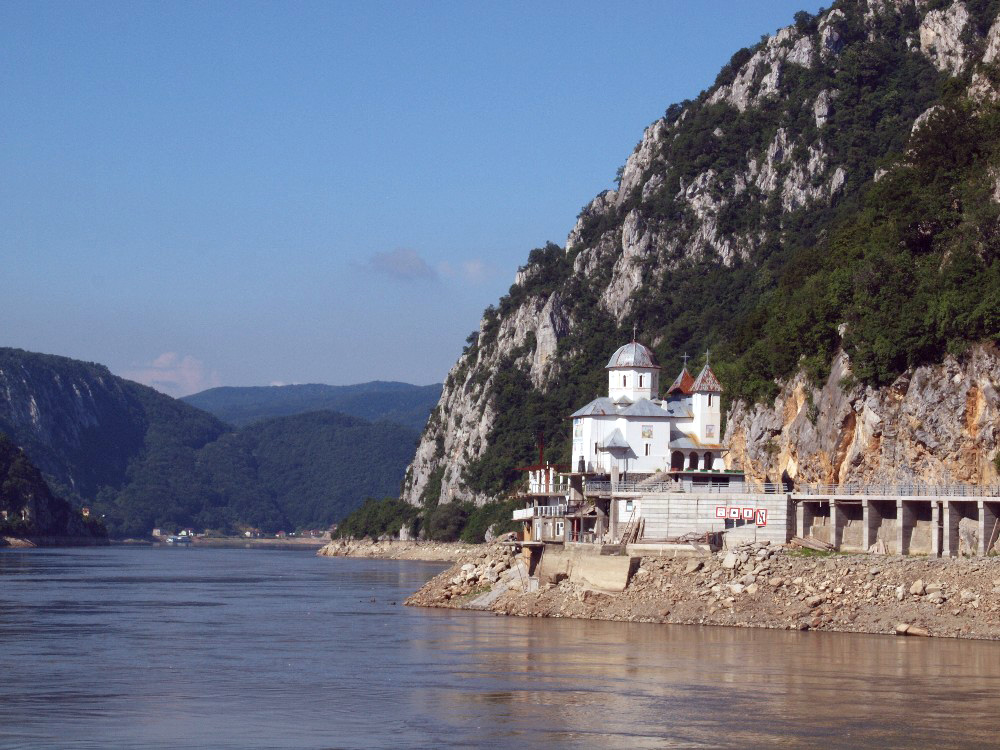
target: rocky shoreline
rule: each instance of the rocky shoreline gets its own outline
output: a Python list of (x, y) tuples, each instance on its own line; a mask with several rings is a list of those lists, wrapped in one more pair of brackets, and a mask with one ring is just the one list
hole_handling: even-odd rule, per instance
[(488, 610), (498, 614), (537, 617), (562, 617), (624, 621), (947, 637), (1000, 640), (1000, 558), (943, 559), (857, 554), (818, 554), (757, 542), (707, 557), (634, 557), (625, 587), (619, 592), (599, 589), (570, 573), (547, 573), (543, 562), (536, 577), (529, 577), (527, 561), (508, 545), (480, 545), (459, 556), (454, 566), (435, 577), (406, 601), (407, 605)]
[(486, 545), (473, 545), (457, 542), (400, 541), (394, 540), (374, 541), (367, 539), (336, 539), (325, 545), (316, 554), (320, 556), (339, 557), (353, 557), (448, 562), (455, 561), (469, 556), (484, 548)]
[(22, 537), (0, 536), (0, 547), (21, 548), (48, 547), (72, 547), (95, 546), (108, 546), (110, 542), (107, 537), (73, 536), (42, 536)]

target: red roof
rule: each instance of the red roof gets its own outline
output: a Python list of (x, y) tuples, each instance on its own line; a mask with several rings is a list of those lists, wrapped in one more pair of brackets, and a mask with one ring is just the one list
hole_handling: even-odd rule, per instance
[(719, 382), (714, 374), (708, 364), (706, 364), (692, 385), (691, 390), (695, 392), (716, 392), (721, 393), (723, 390)]
[(678, 391), (685, 395), (692, 392), (692, 387), (696, 380), (693, 378), (685, 367), (675, 380), (668, 390), (668, 394)]

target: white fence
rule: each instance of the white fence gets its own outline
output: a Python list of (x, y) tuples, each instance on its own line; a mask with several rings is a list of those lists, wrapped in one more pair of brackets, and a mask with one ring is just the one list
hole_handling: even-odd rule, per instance
[(567, 510), (567, 505), (551, 505), (547, 506), (539, 506), (513, 510), (513, 520), (528, 520), (537, 517), (561, 517), (565, 515)]

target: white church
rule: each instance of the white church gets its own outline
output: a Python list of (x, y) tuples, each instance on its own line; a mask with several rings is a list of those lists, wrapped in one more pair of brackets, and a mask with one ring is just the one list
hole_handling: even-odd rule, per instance
[(575, 472), (603, 474), (652, 474), (658, 472), (689, 475), (724, 470), (720, 430), (722, 388), (707, 362), (697, 377), (692, 377), (685, 366), (669, 388), (664, 399), (658, 398), (660, 368), (651, 349), (634, 341), (619, 348), (608, 362), (608, 395), (594, 400), (571, 415), (573, 434), (572, 468)]

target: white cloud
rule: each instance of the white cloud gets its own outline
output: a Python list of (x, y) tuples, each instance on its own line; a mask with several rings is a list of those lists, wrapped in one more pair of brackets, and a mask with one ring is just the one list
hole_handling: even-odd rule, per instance
[(151, 363), (141, 365), (122, 373), (123, 377), (149, 386), (174, 397), (180, 397), (221, 385), (218, 372), (207, 370), (202, 361), (190, 355), (181, 356), (175, 352), (166, 352), (156, 357)]
[(375, 253), (368, 261), (367, 267), (377, 273), (399, 279), (406, 280), (435, 279), (437, 275), (433, 268), (414, 250), (406, 248), (398, 248), (392, 251)]
[(478, 285), (488, 280), (495, 272), (495, 267), (479, 259), (464, 260), (456, 266), (446, 262), (439, 263), (439, 270), (442, 276), (451, 279), (456, 279), (471, 284)]

